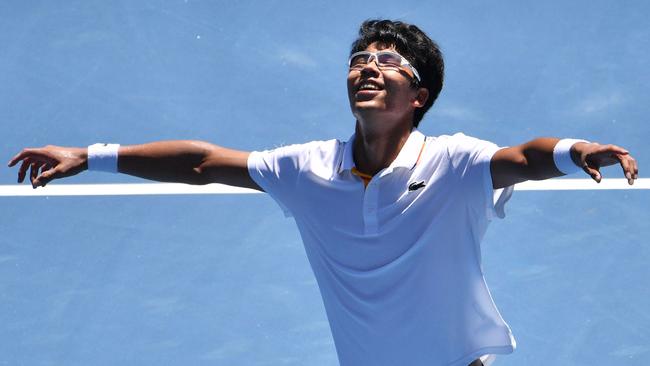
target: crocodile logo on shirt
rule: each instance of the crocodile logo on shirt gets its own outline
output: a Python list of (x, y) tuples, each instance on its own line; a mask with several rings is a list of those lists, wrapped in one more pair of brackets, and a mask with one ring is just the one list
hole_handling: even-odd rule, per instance
[(426, 186), (425, 181), (416, 181), (418, 182), (413, 182), (409, 184), (408, 189), (408, 191), (416, 191)]

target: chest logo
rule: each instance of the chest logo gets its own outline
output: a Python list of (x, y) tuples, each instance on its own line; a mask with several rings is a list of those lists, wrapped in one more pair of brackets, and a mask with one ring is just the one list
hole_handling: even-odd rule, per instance
[(417, 181), (410, 183), (408, 187), (408, 191), (415, 191), (420, 189), (426, 186), (425, 181)]

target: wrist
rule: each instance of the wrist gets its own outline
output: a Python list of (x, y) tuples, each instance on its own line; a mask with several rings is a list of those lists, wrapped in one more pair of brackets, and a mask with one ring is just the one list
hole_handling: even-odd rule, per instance
[(577, 144), (589, 143), (585, 140), (575, 139), (561, 139), (556, 144), (553, 151), (553, 157), (556, 169), (566, 175), (572, 174), (581, 170), (581, 160), (579, 152), (575, 148)]
[(88, 170), (88, 148), (74, 148), (74, 153), (79, 160), (81, 160), (81, 169), (84, 170)]
[(102, 171), (114, 173), (118, 173), (118, 156), (119, 144), (112, 144), (99, 143), (88, 146), (86, 154), (86, 166), (88, 170), (95, 171)]
[(580, 140), (580, 141), (573, 144), (570, 148), (570, 154), (571, 158), (575, 165), (580, 166), (581, 166), (581, 146), (584, 145), (588, 144), (590, 142)]

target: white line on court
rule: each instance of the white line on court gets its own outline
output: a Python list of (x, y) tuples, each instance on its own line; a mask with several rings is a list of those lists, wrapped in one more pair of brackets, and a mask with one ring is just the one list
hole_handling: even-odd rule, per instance
[(221, 184), (212, 184), (199, 186), (193, 185), (173, 183), (137, 183), (133, 184), (76, 184), (62, 185), (52, 184), (45, 187), (34, 189), (29, 185), (0, 185), (0, 196), (100, 196), (123, 195), (175, 195), (208, 194), (243, 194), (260, 193), (255, 190), (235, 187)]
[(599, 184), (588, 178), (586, 179), (552, 179), (540, 181), (529, 181), (515, 185), (515, 190), (527, 191), (532, 190), (615, 190), (638, 189), (650, 189), (650, 178), (646, 178), (636, 179), (633, 185), (629, 185), (626, 179), (622, 178), (604, 178)]
[[(32, 189), (30, 185), (0, 185), (0, 196), (99, 196), (122, 195), (182, 195), (205, 194), (248, 194), (261, 193), (254, 190), (219, 184), (212, 184), (200, 186), (172, 183), (137, 183), (133, 184), (52, 184), (42, 188)], [(625, 179), (603, 179), (599, 185), (590, 179), (553, 179), (542, 181), (530, 181), (516, 185), (515, 190), (527, 191), (548, 190), (612, 190), (635, 189), (650, 189), (650, 178), (644, 178), (635, 180), (634, 185), (630, 186)]]

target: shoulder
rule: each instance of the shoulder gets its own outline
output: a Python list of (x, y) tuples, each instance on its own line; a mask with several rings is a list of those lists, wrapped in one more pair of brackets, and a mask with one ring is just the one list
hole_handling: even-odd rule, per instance
[(339, 158), (345, 143), (333, 138), (332, 140), (326, 140), (312, 141), (303, 143), (284, 145), (261, 151), (255, 151), (251, 153), (251, 160), (257, 160), (274, 161), (280, 163), (294, 165), (295, 167), (304, 166), (308, 163), (320, 162), (321, 163), (331, 163)]
[(327, 152), (326, 151), (334, 150), (341, 144), (345, 143), (335, 139), (330, 140), (324, 140), (312, 141), (300, 143), (276, 146), (268, 149), (262, 150), (257, 150), (254, 152), (263, 153), (273, 153), (277, 154), (296, 153)]
[(461, 132), (457, 132), (452, 135), (443, 135), (435, 137), (437, 141), (451, 147), (469, 147), (477, 145), (486, 144), (492, 144), (491, 142), (467, 135)]
[(459, 132), (452, 135), (442, 135), (435, 138), (436, 143), (445, 147), (450, 156), (458, 154), (465, 154), (487, 150), (497, 149), (498, 147), (495, 143), (471, 136), (466, 135), (461, 132)]
[(447, 160), (455, 167), (460, 167), (469, 165), (473, 165), (480, 162), (489, 161), (494, 153), (500, 148), (497, 145), (489, 141), (466, 135), (463, 133), (459, 132), (451, 135), (442, 135), (430, 138), (432, 144), (436, 145), (441, 158)]

